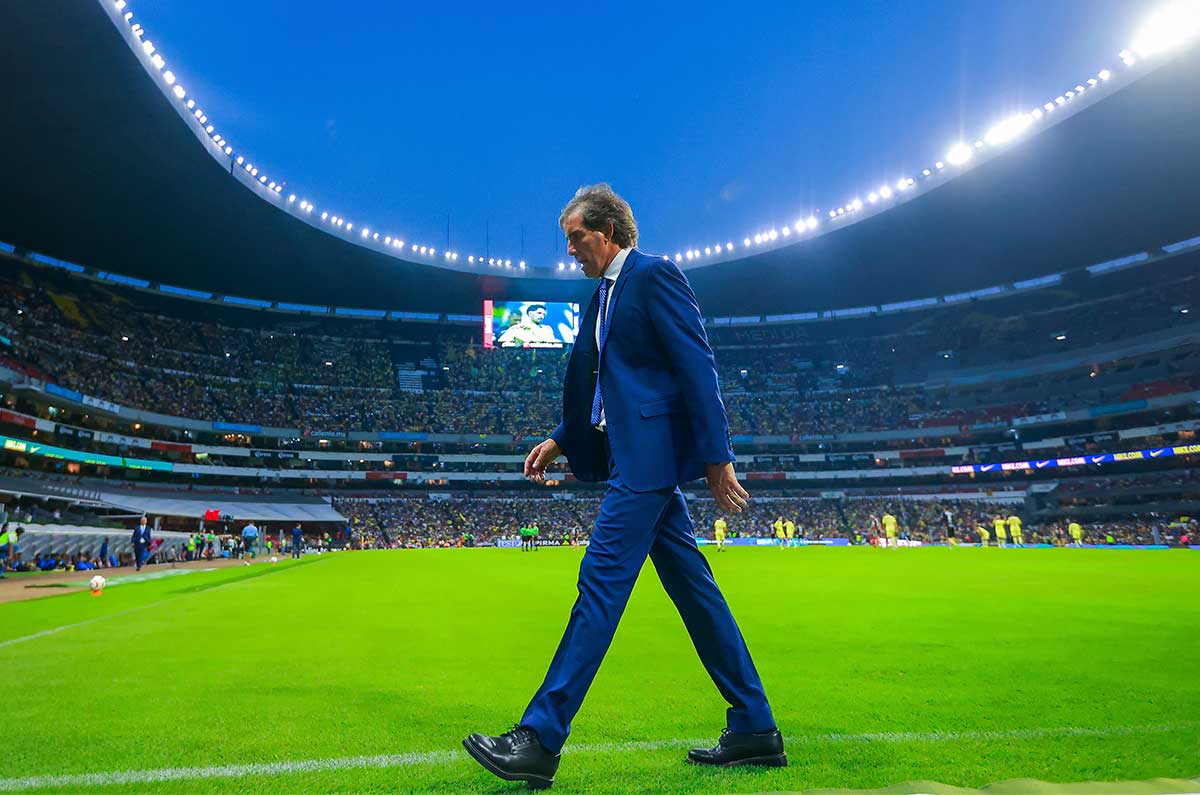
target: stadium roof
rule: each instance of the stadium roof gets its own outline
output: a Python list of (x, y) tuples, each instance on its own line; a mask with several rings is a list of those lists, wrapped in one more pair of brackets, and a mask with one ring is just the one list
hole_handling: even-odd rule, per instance
[[(478, 312), (482, 298), (578, 300), (591, 289), (577, 280), (556, 276), (509, 277), (486, 271), (476, 274), (398, 259), (322, 231), (265, 201), (213, 159), (148, 74), (100, 3), (0, 3), (0, 27), (7, 32), (0, 67), (10, 111), (0, 129), (0, 167), (7, 189), (0, 194), (0, 240), (107, 271), (221, 293), (274, 300), (413, 311)], [(980, 288), (1105, 261), (1200, 234), (1200, 221), (1184, 209), (1200, 204), (1200, 48), (1193, 48), (1070, 116), (910, 201), (813, 239), (688, 271), (707, 314), (778, 313), (896, 301)]]

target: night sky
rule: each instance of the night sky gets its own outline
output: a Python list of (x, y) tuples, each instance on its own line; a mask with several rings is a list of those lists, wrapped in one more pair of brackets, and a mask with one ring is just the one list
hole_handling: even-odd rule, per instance
[(1118, 51), (1129, 45), (1140, 23), (1162, 4), (1156, 0), (928, 0), (805, 2), (544, 4), (363, 2), (340, 4), (307, 0), (258, 0), (230, 5), (131, 0), (129, 6), (172, 68), (230, 143), (286, 188), (360, 225), (446, 248), (478, 251), (490, 235), (491, 251), (543, 265), (565, 258), (557, 214), (579, 184), (607, 180), (633, 204), (646, 250), (666, 252), (744, 237), (840, 204), (934, 164), (959, 137), (975, 139), (1005, 116), (1039, 105), (1105, 68), (1119, 68)]

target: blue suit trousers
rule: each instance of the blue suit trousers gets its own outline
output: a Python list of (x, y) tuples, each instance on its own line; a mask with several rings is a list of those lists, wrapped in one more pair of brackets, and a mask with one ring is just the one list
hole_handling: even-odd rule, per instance
[(560, 751), (569, 733), (571, 722), (579, 709), (605, 655), (645, 559), (649, 556), (662, 584), (680, 614), (705, 669), (728, 704), (727, 727), (734, 732), (766, 731), (776, 726), (759, 676), (732, 614), (717, 585), (706, 557), (698, 549), (684, 495), (678, 487), (636, 493), (623, 484), (614, 468), (579, 572), (578, 594), (565, 631), (542, 684), (519, 722), (535, 730), (542, 744), (552, 752)]

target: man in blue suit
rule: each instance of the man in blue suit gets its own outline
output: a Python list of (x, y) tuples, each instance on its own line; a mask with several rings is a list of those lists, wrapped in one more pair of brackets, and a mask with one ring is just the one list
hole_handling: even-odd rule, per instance
[(139, 524), (134, 530), (132, 534), (131, 540), (133, 547), (136, 570), (140, 571), (144, 564), (148, 556), (150, 545), (152, 540), (150, 527), (146, 515), (139, 518)]
[(715, 765), (787, 765), (783, 743), (746, 644), (698, 546), (680, 484), (704, 477), (720, 508), (739, 513), (749, 496), (737, 480), (714, 360), (694, 294), (680, 269), (666, 258), (648, 256), (635, 248), (638, 234), (631, 208), (606, 184), (581, 188), (559, 217), (571, 254), (598, 284), (582, 320), (565, 374), (562, 421), (549, 438), (537, 445), (525, 460), (525, 475), (535, 482), (544, 482), (546, 467), (564, 454), (577, 480), (609, 483), (579, 574), (578, 595), (563, 637), (542, 684), (515, 728), (499, 737), (473, 733), (463, 744), (472, 757), (495, 775), (541, 788), (551, 786), (570, 725), (605, 655), (647, 555), (682, 618), (704, 666), (728, 704), (726, 730), (714, 748), (689, 751), (688, 762)]

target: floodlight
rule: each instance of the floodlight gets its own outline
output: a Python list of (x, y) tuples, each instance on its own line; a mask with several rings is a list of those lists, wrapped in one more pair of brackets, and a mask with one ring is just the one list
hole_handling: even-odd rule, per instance
[[(1175, 0), (1161, 9), (1149, 19), (1137, 34), (1132, 45), (1132, 50), (1139, 56), (1144, 58), (1173, 49), (1196, 37), (1200, 30), (1200, 0)], [(1122, 57), (1132, 58), (1123, 53)]]
[(966, 143), (959, 142), (952, 146), (946, 155), (946, 161), (953, 165), (962, 165), (971, 159), (973, 153), (970, 147)]
[(1031, 115), (1022, 113), (1010, 117), (993, 126), (987, 133), (985, 137), (987, 143), (994, 146), (1006, 143), (1014, 139), (1024, 133), (1032, 123), (1033, 119)]

